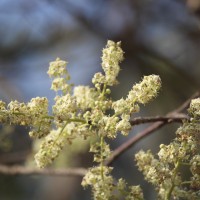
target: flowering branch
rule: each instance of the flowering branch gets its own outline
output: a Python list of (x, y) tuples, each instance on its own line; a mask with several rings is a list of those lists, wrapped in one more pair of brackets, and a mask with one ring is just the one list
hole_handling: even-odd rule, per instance
[(113, 162), (121, 155), (129, 149), (137, 142), (148, 135), (149, 135), (157, 130), (163, 126), (170, 123), (175, 122), (173, 121), (179, 122), (183, 120), (184, 119), (188, 119), (185, 114), (180, 113), (188, 107), (192, 99), (200, 96), (200, 92), (197, 92), (194, 94), (184, 102), (181, 106), (174, 110), (170, 112), (165, 116), (164, 117), (146, 118), (140, 118), (139, 120), (131, 121), (131, 125), (132, 125), (145, 122), (152, 122), (157, 121), (142, 131), (135, 135), (127, 141), (125, 142), (116, 149), (113, 152), (110, 157), (105, 163), (106, 165), (110, 165)]
[[(188, 107), (190, 101), (194, 98), (199, 96), (199, 92), (198, 92), (193, 95), (178, 108), (172, 112), (171, 117), (170, 114), (169, 114), (165, 116), (147, 117), (141, 117), (135, 118), (131, 120), (131, 126), (146, 123), (157, 122), (155, 123), (136, 135), (120, 146), (115, 150), (113, 152), (109, 159), (106, 161), (106, 165), (109, 165), (115, 160), (122, 154), (130, 148), (137, 142), (144, 137), (155, 131), (165, 125), (169, 123), (176, 122), (182, 122), (182, 120), (189, 120), (188, 116), (182, 113), (175, 113), (178, 111), (182, 112), (181, 111)], [(86, 173), (86, 169), (82, 168), (64, 169), (45, 169), (31, 168), (20, 166), (12, 166), (12, 167), (5, 165), (0, 165), (0, 173), (3, 174), (14, 175), (18, 174), (27, 175), (39, 175), (68, 176), (82, 176)]]
[[(193, 190), (199, 188), (200, 182), (199, 170), (200, 162), (199, 146), (200, 142), (200, 98), (193, 99), (199, 96), (199, 92), (196, 93), (182, 105), (165, 116), (135, 118), (131, 120), (131, 116), (139, 112), (141, 104), (145, 105), (156, 97), (161, 87), (161, 78), (157, 75), (144, 76), (140, 82), (133, 85), (127, 96), (117, 100), (112, 99), (110, 95), (112, 86), (118, 84), (117, 78), (120, 71), (120, 63), (122, 62), (124, 53), (119, 42), (108, 41), (107, 45), (102, 52), (102, 72), (95, 73), (92, 79), (93, 86), (75, 86), (70, 83), (70, 76), (66, 68), (67, 62), (58, 58), (54, 61), (50, 63), (48, 73), (52, 81), (51, 89), (56, 91), (55, 102), (51, 109), (51, 116), (49, 109), (49, 103), (47, 97), (39, 97), (33, 98), (27, 103), (21, 103), (17, 101), (11, 101), (8, 105), (4, 102), (0, 100), (0, 123), (18, 125), (31, 127), (29, 135), (34, 138), (42, 139), (39, 150), (34, 156), (36, 163), (39, 168), (44, 168), (53, 162), (67, 144), (71, 144), (75, 145), (76, 150), (81, 151), (82, 147), (81, 143), (82, 139), (90, 139), (96, 136), (97, 140), (90, 143), (90, 152), (94, 152), (94, 162), (99, 164), (86, 170), (82, 168), (68, 169), (42, 169), (28, 168), (20, 166), (8, 166), (0, 165), (0, 173), (11, 174), (9, 175), (20, 174), (33, 175), (37, 174), (52, 175), (84, 176), (81, 184), (84, 188), (90, 186), (94, 200), (115, 199), (131, 199), (140, 200), (144, 199), (142, 190), (140, 186), (128, 186), (125, 180), (122, 178), (115, 180), (111, 173), (113, 168), (109, 166), (114, 160), (144, 137), (165, 125), (174, 122), (183, 122), (182, 126), (176, 131), (176, 137), (169, 145), (161, 144), (156, 158), (150, 150), (146, 152), (142, 151), (138, 152), (135, 157), (139, 171), (142, 171), (146, 180), (154, 185), (160, 199), (170, 200), (171, 198), (178, 199), (187, 196), (187, 199), (199, 199), (200, 194)], [(109, 144), (106, 143), (107, 139), (115, 139), (119, 132), (126, 137), (130, 132), (133, 125), (153, 122), (153, 124), (121, 145), (112, 153)], [(183, 162), (190, 164), (190, 171), (192, 175), (189, 180), (192, 183), (186, 188), (182, 187), (183, 178), (180, 175), (179, 165), (181, 167)], [(181, 112), (189, 106), (188, 112), (191, 118)], [(79, 139), (76, 145), (75, 139)]]
[[(45, 169), (31, 168), (20, 166), (14, 166), (0, 165), (0, 172), (1, 174), (14, 175), (18, 174), (27, 175), (42, 175), (61, 176), (84, 176), (85, 172), (86, 174), (86, 169), (82, 168), (64, 169)], [(182, 122), (183, 119), (190, 119), (185, 114), (179, 113), (181, 114), (177, 114), (177, 116), (173, 116), (169, 117), (170, 116), (165, 116), (147, 117), (135, 118), (132, 120), (131, 121), (131, 125), (136, 125), (144, 123), (148, 123), (157, 121), (161, 121), (166, 123), (177, 122)], [(110, 164), (112, 163), (108, 163), (106, 164)]]

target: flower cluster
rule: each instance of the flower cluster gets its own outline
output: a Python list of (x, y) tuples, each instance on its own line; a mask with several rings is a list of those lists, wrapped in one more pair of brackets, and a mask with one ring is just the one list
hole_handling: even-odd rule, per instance
[(30, 136), (40, 138), (45, 136), (49, 134), (51, 129), (51, 120), (48, 116), (48, 102), (47, 98), (42, 97), (44, 98), (37, 97), (37, 98), (30, 99), (32, 100), (27, 104), (28, 109), (27, 109), (28, 111), (31, 115), (32, 121), (33, 122), (28, 125), (31, 125), (33, 128), (29, 133)]
[[(103, 170), (102, 169), (101, 167), (95, 167), (90, 169), (83, 179), (82, 184), (83, 187), (90, 186), (92, 187), (93, 197), (94, 199), (99, 200), (112, 199), (112, 193), (114, 189), (113, 184), (113, 178), (110, 174), (111, 170), (112, 169), (105, 166), (103, 166)], [(103, 171), (103, 175), (102, 172), (102, 170)]]
[(138, 103), (145, 104), (147, 103), (154, 98), (155, 98), (161, 86), (161, 81), (159, 76), (155, 75), (152, 75), (148, 76), (144, 76), (143, 80), (139, 83), (134, 85), (133, 86), (128, 95), (126, 99), (123, 99), (123, 98), (117, 101), (113, 102), (113, 108), (116, 114), (131, 114), (139, 111), (139, 107)]
[(189, 110), (188, 108), (189, 113), (195, 117), (196, 118), (200, 117), (200, 98), (195, 98), (197, 99), (193, 99), (191, 102)]
[(42, 143), (38, 152), (35, 156), (36, 163), (38, 167), (43, 168), (49, 163), (51, 163), (58, 155), (64, 146), (67, 140), (67, 135), (68, 137), (67, 131), (61, 130), (62, 129), (58, 129), (56, 130), (52, 130), (45, 139)]
[(139, 200), (143, 200), (143, 193), (140, 187), (141, 186), (131, 186), (127, 187), (127, 184), (123, 178), (119, 179), (117, 183), (114, 179), (111, 174), (112, 170), (112, 168), (103, 165), (103, 162), (111, 155), (111, 151), (109, 145), (104, 142), (106, 141), (102, 140), (101, 139), (101, 143), (93, 143), (89, 151), (94, 153), (94, 161), (101, 164), (99, 166), (95, 167), (89, 169), (87, 174), (85, 176), (82, 181), (82, 186), (84, 187), (91, 186), (92, 188), (93, 196), (95, 200), (102, 200), (106, 199), (110, 200), (114, 199), (118, 199), (122, 198), (126, 200), (133, 200), (131, 199)]
[(0, 117), (1, 123), (7, 123), (16, 125), (31, 126), (32, 130), (29, 132), (30, 136), (40, 138), (49, 134), (51, 127), (51, 120), (49, 119), (48, 112), (48, 99), (44, 97), (38, 97), (31, 99), (31, 101), (26, 104), (25, 103), (21, 103), (15, 100), (16, 101), (12, 101), (7, 105), (7, 109), (5, 103), (1, 101), (0, 104), (0, 113), (1, 113)]
[(93, 108), (95, 105), (95, 101), (98, 97), (98, 93), (97, 92), (94, 88), (90, 88), (89, 86), (76, 86), (74, 89), (74, 95), (76, 98), (78, 108), (82, 110), (83, 111), (88, 110), (86, 109)]
[(136, 102), (144, 104), (148, 103), (151, 100), (156, 96), (161, 86), (161, 80), (159, 76), (155, 75), (151, 75), (149, 76), (144, 76), (143, 81), (139, 83), (134, 85), (131, 91), (129, 92), (128, 97), (127, 99), (131, 102)]
[[(199, 154), (200, 146), (200, 138), (199, 113), (199, 105), (200, 99), (193, 99), (190, 105), (189, 111), (193, 118), (193, 121), (185, 121), (182, 126), (177, 130), (176, 135), (177, 137), (168, 145), (160, 144), (160, 150), (158, 153), (158, 158), (155, 158), (150, 151), (145, 152), (143, 151), (138, 152), (135, 156), (139, 170), (142, 171), (146, 180), (151, 183), (155, 186), (158, 193), (159, 198), (168, 200), (172, 197), (175, 199), (200, 199), (200, 194), (199, 190), (200, 182), (200, 152)], [(184, 180), (184, 175), (181, 170), (182, 166), (188, 167), (188, 174), (190, 170), (191, 175), (190, 180)]]
[(98, 200), (105, 199), (120, 199), (116, 197), (121, 195), (124, 199), (129, 200), (133, 199), (140, 200), (144, 198), (140, 186), (134, 186), (128, 187), (122, 178), (116, 184), (114, 179), (110, 173), (112, 169), (104, 165), (105, 161), (109, 158), (111, 151), (108, 144), (104, 140), (116, 138), (119, 131), (124, 135), (128, 135), (131, 129), (130, 119), (132, 114), (139, 112), (140, 108), (140, 104), (146, 104), (156, 96), (161, 86), (160, 78), (156, 75), (144, 76), (141, 82), (134, 85), (126, 97), (115, 101), (110, 96), (111, 91), (110, 87), (117, 84), (117, 77), (120, 71), (120, 63), (123, 59), (123, 53), (120, 42), (109, 41), (102, 52), (102, 68), (105, 73), (96, 73), (92, 80), (94, 87), (84, 86), (73, 87), (73, 85), (69, 83), (70, 77), (66, 68), (67, 63), (59, 58), (50, 63), (48, 74), (52, 80), (51, 89), (56, 92), (55, 102), (52, 108), (52, 116), (48, 112), (48, 100), (44, 97), (38, 97), (33, 99), (27, 103), (20, 103), (17, 101), (10, 102), (7, 107), (5, 103), (0, 100), (0, 123), (9, 123), (28, 126), (31, 126), (30, 136), (38, 138), (44, 138), (41, 143), (39, 151), (35, 156), (37, 166), (41, 168), (45, 167), (51, 163), (59, 154), (67, 142), (70, 144), (74, 141), (72, 140), (81, 138), (86, 139), (96, 136), (96, 142), (91, 146), (90, 151), (94, 153), (94, 160), (98, 165), (90, 169), (84, 178), (82, 184), (84, 186), (91, 186), (92, 188), (94, 199)]
[(64, 94), (71, 91), (71, 87), (72, 85), (67, 83), (70, 78), (70, 76), (67, 70), (66, 69), (67, 62), (62, 60), (59, 58), (58, 57), (55, 61), (51, 62), (49, 68), (48, 72), (47, 72), (50, 77), (53, 78), (51, 89), (55, 91), (57, 91), (61, 90), (63, 93)]
[(55, 117), (59, 120), (57, 121), (66, 121), (68, 119), (73, 118), (73, 116), (76, 112), (77, 108), (76, 107), (76, 99), (72, 96), (69, 94), (67, 94), (63, 96), (56, 96), (55, 99), (55, 105), (52, 107), (54, 116)]
[(114, 180), (112, 176), (110, 174), (113, 168), (109, 167), (103, 166), (103, 175), (101, 167), (98, 167), (90, 168), (88, 172), (84, 178), (83, 177), (82, 185), (83, 187), (90, 186), (92, 187), (93, 197), (96, 200), (111, 200), (115, 199), (134, 200), (142, 200), (144, 199), (142, 190), (141, 190), (140, 186), (131, 186), (127, 187), (127, 185), (124, 179), (119, 179), (117, 183), (114, 184)]
[(117, 79), (116, 79), (120, 70), (120, 68), (119, 64), (123, 59), (123, 52), (121, 48), (121, 42), (117, 42), (117, 43), (114, 42), (109, 40), (107, 43), (106, 48), (103, 49), (102, 62), (102, 67), (105, 73), (105, 75), (104, 75), (101, 73), (96, 73), (92, 81), (95, 85), (98, 89), (100, 85), (101, 84), (103, 83), (109, 86), (112, 86), (118, 83)]
[[(50, 63), (48, 73), (52, 81), (51, 89), (56, 92), (55, 102), (52, 108), (52, 115), (49, 114), (49, 110), (48, 99), (44, 97), (37, 97), (32, 99), (27, 103), (21, 103), (17, 101), (11, 101), (7, 106), (5, 102), (0, 101), (0, 123), (5, 123), (32, 127), (29, 133), (30, 137), (43, 138), (39, 150), (35, 156), (35, 160), (38, 167), (43, 168), (50, 164), (59, 154), (66, 144), (70, 144), (77, 139), (89, 139), (95, 136), (96, 140), (90, 146), (90, 150), (94, 155), (94, 161), (97, 165), (89, 169), (82, 182), (83, 187), (91, 186), (94, 200), (110, 200), (114, 199), (137, 200), (143, 200), (144, 198), (140, 186), (128, 186), (124, 179), (115, 180), (111, 174), (112, 168), (105, 165), (106, 161), (111, 155), (111, 151), (109, 145), (106, 140), (116, 138), (119, 131), (123, 135), (127, 136), (132, 128), (130, 122), (131, 115), (140, 111), (140, 104), (145, 104), (155, 98), (161, 86), (161, 81), (159, 76), (155, 75), (144, 76), (141, 82), (134, 84), (126, 97), (115, 101), (110, 96), (111, 91), (110, 87), (118, 83), (117, 78), (120, 71), (120, 63), (123, 59), (123, 53), (120, 42), (109, 41), (102, 52), (102, 65), (103, 73), (97, 72), (91, 80), (95, 87), (83, 86), (72, 87), (73, 85), (68, 83), (70, 79), (69, 73), (66, 68), (67, 62), (58, 58), (54, 61)], [(182, 126), (177, 130), (175, 139), (169, 145), (161, 144), (160, 149), (155, 157), (149, 149), (146, 153), (142, 150), (138, 152), (135, 156), (139, 170), (143, 172), (145, 179), (153, 185), (158, 193), (158, 198), (162, 200), (179, 199), (187, 199), (200, 200), (200, 98), (192, 100), (188, 111), (191, 117), (190, 120), (184, 121)], [(186, 181), (182, 168), (189, 172), (190, 176)]]

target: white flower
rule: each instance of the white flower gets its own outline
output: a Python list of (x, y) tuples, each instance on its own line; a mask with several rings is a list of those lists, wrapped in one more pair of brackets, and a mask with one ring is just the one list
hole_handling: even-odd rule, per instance
[(95, 102), (98, 98), (98, 94), (95, 90), (94, 88), (90, 88), (89, 86), (78, 86), (74, 88), (74, 96), (76, 97), (77, 105), (78, 105), (80, 109), (84, 110), (89, 108), (94, 107), (95, 103)]
[(151, 100), (156, 96), (161, 86), (161, 81), (159, 76), (155, 75), (150, 75), (148, 76), (144, 76), (143, 80), (139, 83), (134, 85), (132, 89), (129, 93), (127, 99), (128, 99), (133, 102), (136, 102), (144, 104), (148, 103)]
[(191, 114), (195, 117), (200, 117), (200, 98), (196, 98), (196, 99), (191, 100), (190, 106), (188, 110), (190, 114)]
[(60, 59), (61, 58), (56, 58), (56, 60), (52, 62), (50, 62), (50, 64), (49, 69), (47, 73), (48, 73), (50, 77), (57, 77), (61, 76), (65, 74), (67, 74), (67, 72), (66, 68), (67, 62)]
[(75, 97), (74, 97), (69, 94), (67, 94), (63, 96), (57, 96), (55, 99), (55, 105), (53, 107), (53, 113), (58, 119), (62, 120), (66, 120), (70, 118), (77, 109), (77, 106)]
[(132, 127), (130, 123), (130, 115), (124, 115), (126, 114), (122, 115), (122, 119), (118, 122), (116, 126), (116, 130), (121, 132), (123, 135), (127, 136), (129, 133)]

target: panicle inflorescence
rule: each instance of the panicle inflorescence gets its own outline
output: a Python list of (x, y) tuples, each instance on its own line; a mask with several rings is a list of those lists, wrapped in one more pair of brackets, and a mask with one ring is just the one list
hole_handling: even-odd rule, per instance
[(103, 179), (102, 176), (102, 171), (101, 167), (98, 167), (90, 168), (88, 172), (85, 176), (82, 181), (82, 186), (84, 187), (91, 186), (92, 188), (93, 196), (94, 200), (111, 200), (116, 199), (135, 200), (144, 200), (142, 189), (138, 186), (131, 186), (127, 187), (127, 184), (123, 178), (119, 179), (116, 184), (116, 180), (114, 184), (114, 180), (113, 178), (110, 174), (112, 170), (112, 168), (111, 167), (103, 166)]
[(35, 97), (37, 98), (32, 98), (30, 102), (26, 103), (21, 103), (15, 100), (16, 101), (11, 101), (6, 108), (5, 103), (1, 101), (0, 109), (1, 117), (0, 116), (1, 122), (9, 122), (10, 124), (27, 126), (31, 126), (32, 129), (29, 133), (31, 137), (35, 137), (40, 138), (47, 135), (50, 131), (51, 127), (51, 121), (48, 116), (48, 99), (44, 97)]
[(92, 144), (90, 148), (90, 152), (96, 153), (94, 155), (94, 162), (96, 162), (100, 163), (106, 160), (111, 155), (111, 151), (109, 145), (104, 142), (103, 144), (97, 143)]
[[(112, 176), (110, 174), (112, 168), (104, 166), (103, 167), (103, 174), (102, 173), (102, 169), (99, 165), (98, 167), (90, 168), (86, 175), (84, 177), (81, 184), (82, 184), (83, 187), (91, 186), (92, 188), (93, 196), (94, 200), (105, 200), (105, 199), (109, 200), (109, 199), (111, 200), (113, 196), (112, 193), (114, 190), (113, 181), (114, 181)], [(103, 179), (102, 176), (102, 174), (103, 175)]]
[[(138, 152), (135, 156), (139, 170), (143, 172), (146, 180), (151, 183), (155, 186), (158, 193), (159, 198), (166, 200), (170, 200), (172, 196), (175, 199), (193, 199), (197, 200), (200, 199), (200, 194), (199, 190), (200, 182), (200, 152), (199, 154), (200, 146), (200, 136), (199, 113), (199, 98), (192, 100), (190, 105), (189, 112), (192, 115), (193, 119), (188, 121), (184, 121), (182, 126), (177, 130), (176, 134), (176, 138), (168, 145), (160, 144), (160, 150), (158, 153), (158, 158), (155, 158), (150, 151), (145, 152), (143, 151)], [(184, 176), (181, 170), (181, 166), (188, 166), (191, 174), (192, 174), (188, 181), (183, 180)]]
[(130, 119), (130, 115), (126, 114), (122, 114), (121, 116), (121, 120), (116, 124), (116, 129), (117, 131), (122, 133), (122, 135), (127, 136), (129, 133), (132, 127), (131, 128)]
[(53, 78), (51, 89), (55, 91), (57, 91), (61, 90), (63, 94), (65, 94), (71, 91), (71, 86), (73, 85), (66, 83), (70, 80), (70, 76), (67, 70), (66, 69), (67, 62), (62, 60), (59, 58), (58, 57), (55, 61), (51, 62), (49, 68), (48, 72), (47, 72), (50, 77)]
[(44, 97), (38, 97), (31, 99), (31, 101), (27, 104), (28, 110), (31, 113), (31, 117), (33, 120), (31, 125), (34, 127), (29, 133), (30, 136), (33, 137), (40, 138), (49, 134), (51, 127), (51, 120), (48, 116), (48, 99)]
[(161, 81), (159, 76), (155, 75), (152, 75), (148, 76), (144, 76), (143, 80), (139, 83), (134, 85), (133, 86), (128, 95), (126, 99), (123, 99), (123, 98), (117, 101), (113, 102), (113, 109), (114, 109), (116, 114), (126, 114), (124, 113), (130, 114), (134, 113), (139, 112), (139, 107), (138, 103), (145, 104), (147, 103), (154, 98), (155, 98), (161, 86)]
[(58, 155), (64, 146), (67, 140), (67, 132), (63, 130), (60, 128), (61, 129), (53, 130), (51, 131), (42, 143), (38, 152), (35, 156), (35, 160), (38, 167), (43, 168), (53, 161)]
[[(17, 101), (10, 102), (7, 107), (3, 101), (0, 101), (0, 122), (4, 123), (8, 122), (12, 124), (31, 126), (30, 136), (38, 138), (45, 137), (41, 143), (39, 151), (35, 156), (36, 163), (38, 167), (42, 168), (47, 166), (56, 158), (67, 143), (71, 144), (74, 139), (82, 138), (84, 139), (96, 137), (95, 143), (91, 145), (90, 151), (94, 153), (94, 160), (98, 165), (90, 169), (83, 179), (82, 186), (92, 186), (94, 199), (99, 200), (124, 199), (129, 200), (133, 199), (138, 200), (143, 200), (142, 189), (138, 186), (128, 186), (123, 179), (119, 179), (117, 184), (111, 174), (112, 169), (104, 164), (111, 154), (110, 146), (104, 140), (116, 138), (119, 131), (124, 135), (128, 135), (131, 129), (130, 119), (132, 114), (139, 112), (140, 108), (140, 104), (145, 104), (152, 100), (157, 94), (161, 86), (161, 79), (156, 75), (144, 76), (141, 82), (134, 85), (126, 97), (115, 101), (110, 96), (111, 91), (110, 87), (118, 83), (117, 77), (120, 71), (120, 63), (123, 59), (124, 52), (121, 48), (121, 42), (108, 41), (107, 45), (102, 52), (102, 68), (104, 73), (99, 72), (95, 74), (92, 80), (94, 87), (84, 86), (79, 86), (72, 88), (73, 84), (69, 84), (70, 77), (66, 68), (67, 62), (58, 58), (54, 61), (50, 63), (48, 74), (52, 80), (51, 90), (56, 91), (55, 103), (52, 107), (52, 115), (49, 115), (47, 98), (43, 97), (33, 98), (29, 103), (21, 103)], [(173, 170), (168, 176), (169, 165), (160, 164), (149, 152), (145, 158), (145, 153), (139, 153), (138, 162), (143, 154), (143, 160), (138, 163), (140, 170), (145, 170), (145, 173), (150, 182), (157, 184), (161, 182), (164, 188), (168, 185), (172, 186), (170, 179), (173, 174)], [(184, 155), (183, 151), (177, 153), (174, 145), (167, 147), (163, 147), (160, 153), (160, 158), (165, 159), (170, 158), (172, 163), (176, 161), (176, 158)], [(167, 151), (170, 151), (174, 150), (173, 157), (171, 154), (161, 155)], [(195, 167), (192, 167), (193, 171), (197, 171)], [(155, 168), (150, 168), (152, 164)], [(196, 177), (193, 182), (197, 181)]]
[(8, 104), (7, 109), (7, 114), (9, 118), (10, 123), (12, 124), (27, 125), (31, 123), (31, 118), (28, 112), (27, 105), (25, 103), (21, 103), (16, 100), (14, 101), (12, 101)]
[(127, 98), (130, 102), (135, 102), (143, 104), (145, 104), (147, 103), (155, 97), (156, 97), (157, 94), (161, 86), (161, 80), (159, 76), (157, 75), (152, 75), (148, 76), (144, 76), (142, 81), (140, 83), (133, 85), (132, 89), (129, 93)]
[(74, 89), (74, 95), (76, 98), (78, 108), (82, 110), (83, 111), (93, 108), (95, 105), (95, 101), (99, 100), (98, 99), (98, 95), (99, 96), (97, 92), (94, 88), (90, 88), (89, 86), (76, 86)]
[(71, 118), (73, 118), (73, 116), (76, 112), (77, 108), (76, 100), (75, 97), (74, 97), (69, 94), (67, 94), (63, 96), (56, 96), (55, 99), (55, 104), (52, 108), (54, 116), (55, 117), (60, 121), (62, 122), (67, 120)]
[(190, 106), (188, 110), (190, 114), (194, 116), (195, 118), (199, 118), (200, 116), (200, 98), (195, 98), (197, 99), (193, 99), (190, 104)]
[(102, 67), (105, 73), (105, 75), (99, 72), (95, 74), (93, 79), (92, 80), (92, 81), (98, 89), (100, 85), (98, 84), (105, 84), (109, 86), (112, 86), (117, 84), (118, 83), (117, 79), (120, 69), (119, 63), (123, 60), (123, 54), (124, 54), (121, 48), (121, 42), (117, 42), (117, 43), (114, 42), (109, 40), (107, 43), (106, 48), (103, 49), (102, 62)]

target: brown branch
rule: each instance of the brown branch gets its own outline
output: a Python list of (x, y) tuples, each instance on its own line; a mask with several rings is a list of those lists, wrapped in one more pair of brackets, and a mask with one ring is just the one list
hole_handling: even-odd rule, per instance
[(131, 138), (127, 141), (122, 144), (116, 149), (113, 152), (110, 157), (105, 163), (105, 165), (109, 165), (121, 155), (126, 151), (131, 148), (134, 144), (146, 136), (160, 128), (166, 124), (170, 122), (155, 122), (155, 123), (148, 127), (144, 130), (140, 132), (136, 135)]
[(42, 175), (59, 176), (83, 176), (86, 174), (87, 170), (84, 168), (77, 168), (59, 169), (45, 169), (31, 168), (23, 166), (19, 166), (19, 165), (12, 166), (2, 165), (0, 163), (0, 174), (13, 175), (18, 175), (16, 174), (25, 175)]
[(131, 120), (130, 122), (132, 126), (135, 125), (137, 125), (147, 123), (157, 122), (160, 121), (168, 123), (175, 122), (182, 122), (182, 120), (189, 120), (189, 117), (186, 115), (182, 113), (178, 113), (174, 116), (163, 116), (147, 117), (138, 117)]
[(184, 110), (188, 108), (190, 103), (192, 99), (199, 97), (200, 97), (200, 91), (195, 92), (191, 97), (190, 97), (182, 104), (176, 109), (171, 112), (172, 113), (180, 113)]
[[(130, 139), (122, 144), (116, 149), (113, 152), (110, 157), (105, 163), (105, 165), (109, 165), (121, 155), (129, 149), (137, 142), (148, 135), (165, 125), (170, 123), (174, 121), (172, 120), (164, 120), (165, 116), (162, 121), (161, 119), (160, 121), (162, 122), (156, 122), (151, 125), (144, 130), (135, 135)], [(189, 104), (192, 99), (200, 96), (200, 92), (197, 92), (194, 94), (188, 99), (179, 107), (166, 115), (166, 118), (173, 118), (181, 114), (181, 112), (187, 108), (188, 108)], [(158, 119), (157, 121), (159, 121)]]

